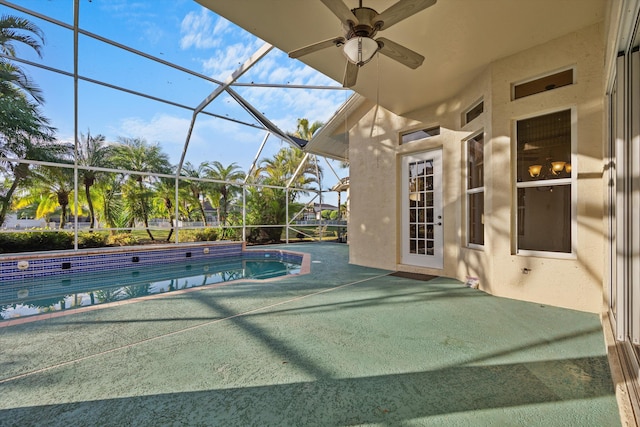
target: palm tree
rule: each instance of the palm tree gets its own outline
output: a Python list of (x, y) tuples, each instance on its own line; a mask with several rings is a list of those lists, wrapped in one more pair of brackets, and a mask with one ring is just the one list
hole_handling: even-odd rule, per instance
[(70, 204), (71, 195), (74, 188), (74, 176), (73, 169), (69, 168), (45, 166), (41, 166), (32, 171), (34, 179), (25, 195), (18, 200), (15, 207), (20, 208), (37, 202), (36, 218), (48, 217), (52, 213), (60, 206), (60, 219), (59, 228), (64, 229), (66, 225), (68, 217), (68, 208)]
[[(3, 15), (0, 19), (0, 52), (8, 57), (16, 57), (16, 44), (20, 44), (25, 45), (31, 48), (42, 58), (42, 46), (44, 43), (44, 34), (41, 29), (27, 19), (9, 15)], [(3, 57), (0, 60), (0, 93), (3, 94), (11, 93), (11, 89), (16, 87), (23, 90), (31, 96), (39, 103), (44, 102), (39, 88), (33, 84), (23, 70)]]
[(309, 120), (304, 118), (299, 118), (297, 121), (297, 126), (296, 131), (292, 134), (295, 136), (303, 139), (307, 141), (310, 141), (315, 132), (320, 129), (323, 125), (323, 123), (319, 121), (316, 121), (309, 125)]
[[(50, 161), (55, 162), (69, 153), (70, 145), (56, 143), (53, 136), (55, 129), (50, 126), (47, 119), (41, 115), (36, 105), (28, 101), (24, 95), (13, 89), (15, 96), (0, 96), (0, 157), (30, 160)], [(30, 164), (21, 162), (13, 162), (5, 161), (0, 163), (0, 171), (4, 176), (4, 182), (6, 189), (0, 197), (0, 224), (4, 223), (14, 192), (29, 178), (31, 171)]]
[[(284, 188), (262, 187), (253, 187), (249, 189), (249, 221), (254, 224), (268, 224), (273, 225), (286, 223), (286, 213), (287, 205), (293, 203), (302, 194), (306, 193), (304, 188), (313, 182), (317, 182), (321, 169), (313, 163), (307, 162), (300, 170), (292, 183), (298, 190), (289, 190), (288, 195)], [(297, 148), (282, 148), (272, 158), (262, 159), (259, 166), (255, 172), (255, 179), (257, 183), (281, 187), (286, 187), (293, 177), (301, 163), (305, 158), (305, 154)], [(282, 231), (282, 227), (270, 227), (263, 229), (252, 228), (250, 239), (260, 240), (279, 241)]]
[[(108, 228), (125, 228), (130, 221), (129, 212), (124, 208), (124, 204), (121, 195), (122, 194), (123, 176), (116, 174), (105, 174), (95, 185), (98, 197), (94, 200), (95, 204), (95, 208)], [(115, 230), (110, 230), (110, 234), (116, 234)]]
[[(39, 90), (21, 69), (4, 56), (0, 60), (0, 157), (33, 160), (54, 160), (67, 148), (61, 145), (53, 144), (55, 130), (38, 109), (38, 105), (44, 101)], [(23, 44), (33, 49), (40, 56), (44, 40), (43, 31), (26, 19), (4, 14), (0, 19), (0, 52), (10, 58), (16, 56), (16, 44)], [(28, 179), (30, 172), (29, 163), (13, 162), (2, 162), (0, 166), (0, 172), (4, 175), (3, 186), (6, 190), (0, 197), (0, 225), (4, 222), (14, 193), (18, 187)], [(35, 102), (31, 101), (27, 96), (28, 94)]]
[(143, 175), (149, 173), (159, 173), (170, 174), (172, 169), (168, 157), (157, 144), (150, 145), (143, 138), (120, 138), (118, 143), (113, 149), (112, 161), (115, 166), (128, 172), (139, 172), (139, 174), (129, 174), (129, 178), (123, 187), (123, 194), (126, 205), (130, 211), (132, 222), (128, 225), (133, 226), (133, 221), (137, 219), (143, 221), (147, 233), (151, 240), (155, 239), (149, 228), (149, 216), (152, 193), (149, 184), (156, 180), (150, 175)]
[[(206, 194), (210, 184), (199, 180), (188, 180), (191, 201), (197, 203), (199, 212), (202, 217), (205, 228), (208, 225), (204, 208)], [(205, 178), (207, 169), (210, 165), (206, 162), (203, 162), (197, 167), (187, 161), (183, 166), (181, 174), (182, 175), (192, 178)]]
[[(296, 148), (282, 148), (272, 158), (262, 159), (259, 166), (255, 172), (259, 181), (269, 185), (286, 186), (294, 175), (305, 156), (304, 152)], [(302, 168), (292, 183), (295, 188), (303, 189), (310, 184), (318, 181), (322, 174), (322, 169), (315, 163), (307, 162)], [(289, 193), (289, 202), (293, 202), (301, 195), (307, 193), (303, 190), (291, 190)]]
[(225, 167), (219, 160), (206, 165), (206, 177), (224, 182), (222, 182), (212, 184), (212, 189), (210, 196), (213, 206), (217, 200), (219, 219), (219, 223), (223, 225), (227, 225), (227, 218), (229, 202), (239, 191), (240, 187), (229, 184), (229, 182), (238, 182), (244, 180), (245, 174), (235, 162)]
[[(319, 121), (316, 121), (310, 124), (308, 119), (302, 118), (297, 119), (297, 126), (296, 131), (292, 134), (295, 136), (303, 139), (307, 141), (310, 141), (315, 133), (323, 126), (323, 123)], [(317, 178), (317, 182), (320, 187), (322, 176), (321, 170), (318, 164), (317, 156), (313, 155), (313, 160), (316, 168), (315, 173)]]
[[(92, 137), (89, 130), (86, 136), (81, 134), (77, 150), (77, 159), (78, 165), (89, 168), (106, 167), (110, 165), (110, 158), (112, 151), (112, 147), (105, 144), (105, 136), (99, 134)], [(79, 172), (85, 191), (85, 195), (90, 218), (90, 230), (94, 229), (95, 221), (95, 215), (92, 196), (91, 195), (91, 188), (95, 183), (97, 178), (100, 176), (100, 172), (90, 169), (80, 169)]]
[(155, 184), (155, 190), (154, 194), (155, 196), (153, 205), (155, 209), (154, 210), (163, 216), (167, 216), (171, 225), (170, 231), (166, 239), (167, 242), (169, 242), (174, 231), (175, 213), (174, 201), (175, 199), (175, 180), (173, 179), (161, 177)]

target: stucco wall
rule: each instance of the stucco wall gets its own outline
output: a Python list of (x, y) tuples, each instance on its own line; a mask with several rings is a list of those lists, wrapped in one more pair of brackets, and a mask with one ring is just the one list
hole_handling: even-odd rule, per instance
[[(492, 68), (493, 107), (492, 114), (492, 125), (493, 187), (492, 234), (487, 237), (492, 240), (493, 252), (492, 259), (495, 273), (486, 290), (498, 295), (595, 312), (600, 311), (602, 302), (602, 278), (604, 247), (602, 220), (603, 216), (602, 196), (603, 110), (603, 46), (602, 25), (596, 25), (543, 45), (495, 62)], [(513, 155), (512, 149), (514, 142), (513, 127), (516, 119), (571, 106), (577, 110), (577, 164), (573, 165), (577, 178), (577, 214), (576, 259), (558, 259), (515, 255), (514, 239), (497, 237), (501, 234), (511, 237), (514, 224), (512, 213), (516, 206), (513, 173), (511, 167), (511, 180), (504, 179), (507, 163)], [(576, 84), (512, 101), (510, 99), (510, 84), (571, 65), (575, 66)], [(523, 267), (532, 270), (527, 274), (523, 274)]]
[(398, 144), (398, 134), (396, 130), (415, 122), (397, 116), (372, 104), (368, 104), (369, 111), (350, 132), (349, 139), (350, 179), (350, 199), (349, 238), (351, 263), (386, 269), (395, 270), (397, 246), (396, 242), (397, 232), (397, 207), (396, 152)]
[[(464, 279), (468, 275), (480, 277), (481, 289), (497, 295), (599, 313), (602, 304), (603, 234), (603, 198), (601, 185), (603, 134), (603, 46), (602, 25), (596, 25), (553, 41), (496, 61), (457, 96), (447, 101), (401, 117), (370, 104), (364, 106), (370, 110), (350, 132), (351, 215), (349, 229), (351, 263), (377, 267), (437, 274)], [(575, 108), (577, 112), (577, 164), (573, 165), (577, 178), (577, 217), (576, 256), (572, 259), (516, 255), (513, 231), (516, 205), (513, 163), (513, 124), (520, 118), (544, 113), (558, 108)], [(443, 148), (444, 270), (432, 270), (399, 264), (400, 194), (399, 175), (402, 154)], [(481, 250), (465, 248), (464, 209), (463, 140), (481, 129), (485, 136), (485, 246)], [(575, 66), (576, 84), (511, 101), (511, 83), (543, 75), (568, 66)], [(432, 125), (441, 125), (441, 135), (401, 146), (398, 141), (400, 131)], [(465, 127), (461, 122), (461, 113), (482, 96), (485, 104), (483, 115)], [(523, 273), (524, 267), (530, 270), (528, 274)]]

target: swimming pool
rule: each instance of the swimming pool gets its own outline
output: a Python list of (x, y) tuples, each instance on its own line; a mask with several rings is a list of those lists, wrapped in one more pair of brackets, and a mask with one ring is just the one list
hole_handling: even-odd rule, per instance
[(264, 280), (291, 274), (300, 274), (300, 264), (278, 260), (262, 259), (232, 259), (230, 260), (204, 261), (156, 266), (142, 269), (126, 269), (88, 273), (78, 273), (65, 276), (56, 276), (44, 278), (3, 282), (0, 288), (0, 321), (49, 312), (61, 311), (165, 293), (243, 279)]

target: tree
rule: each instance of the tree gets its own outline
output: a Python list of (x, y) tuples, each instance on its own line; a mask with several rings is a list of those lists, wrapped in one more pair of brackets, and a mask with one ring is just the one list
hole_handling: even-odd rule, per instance
[[(187, 180), (189, 188), (191, 202), (197, 203), (199, 212), (203, 220), (204, 226), (208, 226), (204, 207), (205, 199), (207, 191), (210, 186), (209, 183), (198, 180)], [(207, 170), (211, 166), (206, 162), (202, 162), (197, 168), (189, 162), (186, 162), (183, 166), (181, 173), (183, 175), (192, 178), (204, 178), (207, 174)]]
[(153, 206), (154, 206), (156, 212), (160, 213), (160, 215), (168, 217), (171, 227), (170, 231), (166, 239), (167, 242), (169, 242), (174, 231), (175, 213), (174, 201), (175, 199), (175, 180), (170, 178), (160, 177), (155, 184), (155, 194)]
[[(28, 101), (25, 96), (15, 88), (13, 95), (0, 95), (0, 157), (11, 158), (22, 160), (35, 160), (56, 162), (62, 157), (69, 153), (70, 145), (56, 143), (53, 136), (55, 129), (49, 125), (48, 120), (41, 115), (36, 105)], [(0, 171), (4, 176), (5, 189), (0, 196), (0, 224), (4, 223), (14, 192), (29, 178), (31, 169), (30, 164), (18, 161), (2, 161), (0, 165)]]
[[(118, 174), (105, 174), (95, 185), (98, 191), (96, 192), (98, 197), (94, 200), (95, 204), (95, 208), (108, 228), (124, 228), (130, 223), (130, 219), (129, 211), (125, 209), (121, 194), (122, 194), (122, 187), (124, 178)], [(110, 234), (116, 234), (115, 230), (111, 230)]]
[(120, 138), (118, 143), (113, 149), (112, 161), (115, 166), (128, 172), (139, 172), (133, 174), (129, 173), (128, 178), (123, 187), (123, 194), (125, 205), (128, 209), (131, 219), (129, 226), (132, 227), (135, 220), (141, 220), (151, 240), (155, 239), (149, 228), (149, 213), (151, 208), (152, 190), (150, 186), (157, 179), (148, 174), (153, 173), (168, 174), (173, 172), (168, 157), (157, 144), (148, 144), (143, 138)]
[[(112, 147), (105, 144), (105, 136), (99, 134), (92, 137), (89, 130), (86, 136), (81, 133), (79, 143), (77, 149), (77, 159), (78, 165), (89, 168), (106, 167), (110, 165), (110, 158), (112, 151)], [(79, 169), (79, 177), (84, 185), (85, 195), (89, 212), (90, 222), (90, 231), (95, 227), (95, 214), (92, 196), (91, 195), (91, 188), (102, 173), (92, 169)]]
[[(295, 148), (282, 148), (272, 158), (262, 159), (259, 166), (255, 172), (259, 182), (265, 184), (285, 187), (293, 177), (301, 163), (305, 158), (305, 154), (302, 150)], [(292, 188), (298, 188), (289, 191), (289, 202), (293, 202), (301, 195), (306, 194), (305, 187), (312, 183), (319, 183), (318, 176), (322, 176), (322, 169), (314, 163), (310, 162), (306, 162), (300, 170), (292, 183)]]
[(72, 168), (45, 166), (41, 166), (36, 168), (32, 171), (33, 177), (33, 181), (26, 192), (16, 203), (15, 207), (19, 208), (33, 204), (37, 204), (36, 218), (46, 218), (60, 207), (60, 215), (59, 228), (64, 229), (68, 220), (68, 209), (73, 191), (74, 187), (74, 173)]
[[(20, 44), (25, 45), (31, 48), (42, 58), (42, 47), (45, 41), (44, 34), (40, 28), (26, 19), (9, 15), (3, 15), (0, 19), (0, 52), (9, 57), (16, 57), (16, 44)], [(30, 81), (29, 77), (25, 74), (23, 70), (3, 57), (0, 61), (0, 95), (11, 94), (16, 87), (28, 93), (36, 102), (40, 104), (44, 102), (40, 89)]]
[[(317, 176), (323, 171), (316, 165), (307, 161), (298, 172), (298, 168), (305, 157), (305, 153), (296, 148), (282, 148), (271, 158), (262, 159), (255, 173), (255, 183), (279, 187), (252, 187), (249, 192), (249, 221), (254, 224), (275, 225), (283, 224), (287, 221), (286, 214), (287, 205), (294, 203), (299, 196), (307, 192), (303, 189), (310, 184), (318, 181)], [(282, 227), (271, 227), (261, 229), (253, 228), (249, 238), (258, 241), (279, 241), (282, 233)], [(285, 188), (294, 176), (297, 170), (298, 174), (293, 181), (293, 186), (297, 188), (289, 190), (287, 199), (287, 192)]]
[(319, 121), (316, 121), (310, 124), (308, 119), (303, 118), (299, 118), (297, 121), (297, 126), (296, 131), (292, 134), (295, 136), (303, 139), (307, 141), (310, 141), (315, 133), (323, 126), (323, 123)]
[(219, 222), (223, 225), (227, 225), (227, 219), (229, 203), (232, 198), (239, 192), (240, 187), (229, 184), (229, 182), (238, 182), (244, 180), (245, 174), (236, 163), (232, 163), (226, 167), (217, 161), (207, 164), (206, 174), (208, 178), (223, 181), (215, 183), (211, 186), (212, 190), (210, 196), (213, 205), (217, 198), (219, 209)]
[[(44, 101), (39, 90), (22, 70), (4, 56), (0, 60), (0, 157), (13, 158), (23, 160), (33, 160), (54, 161), (68, 148), (63, 145), (53, 143), (55, 130), (39, 110), (38, 105)], [(16, 44), (22, 44), (31, 48), (40, 56), (44, 40), (43, 31), (26, 19), (4, 14), (0, 19), (0, 52), (10, 58), (16, 56)], [(18, 187), (30, 177), (30, 163), (4, 161), (0, 165), (0, 171), (4, 176), (2, 193), (0, 197), (0, 225), (4, 223), (13, 195)], [(29, 100), (28, 95), (35, 101)]]

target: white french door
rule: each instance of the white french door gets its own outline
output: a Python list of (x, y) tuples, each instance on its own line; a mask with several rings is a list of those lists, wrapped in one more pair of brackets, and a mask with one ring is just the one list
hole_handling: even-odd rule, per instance
[(442, 269), (443, 265), (443, 229), (442, 196), (442, 149), (403, 156), (402, 163), (401, 203), (402, 207), (401, 236), (401, 263), (410, 265)]

